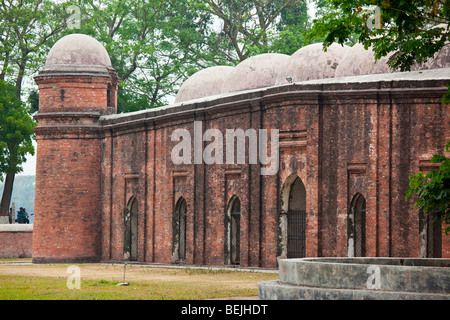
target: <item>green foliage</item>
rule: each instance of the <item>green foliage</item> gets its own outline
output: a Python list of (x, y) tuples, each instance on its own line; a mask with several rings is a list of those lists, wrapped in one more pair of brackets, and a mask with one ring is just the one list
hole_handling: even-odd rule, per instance
[(292, 54), (306, 44), (306, 40), (304, 36), (309, 24), (307, 9), (307, 2), (303, 0), (285, 0), (265, 1), (253, 0), (249, 1), (207, 0), (204, 10), (213, 16), (220, 24), (221, 29), (214, 29), (209, 32), (207, 40), (208, 47), (214, 50), (216, 55), (222, 56), (229, 63), (235, 65), (253, 55), (270, 52)]
[(21, 165), (26, 161), (26, 154), (34, 155), (34, 148), (32, 144), (33, 130), (36, 124), (29, 114), (27, 108), (16, 95), (16, 87), (0, 79), (0, 179), (4, 173), (18, 173), (22, 171)]
[(443, 105), (450, 104), (450, 83), (447, 84), (447, 88), (448, 88), (446, 93), (445, 93), (443, 97), (442, 102)]
[[(88, 34), (99, 40), (109, 53), (112, 63), (122, 81), (118, 96), (118, 112), (128, 112), (167, 105), (175, 97), (177, 90), (186, 79), (199, 70), (216, 65), (234, 65), (253, 55), (269, 52), (291, 54), (307, 43), (304, 34), (309, 24), (306, 0), (277, 0), (273, 1), (247, 0), (191, 0), (187, 1), (169, 0), (145, 0), (141, 1), (125, 0), (72, 0), (61, 2), (28, 0), (4, 2), (0, 4), (0, 56), (0, 79), (15, 80), (18, 96), (21, 92), (22, 79), (35, 73), (43, 64), (50, 47), (63, 36), (72, 33)], [(68, 28), (67, 22), (72, 13), (68, 8), (74, 5), (80, 9), (80, 28)], [(35, 111), (38, 107), (35, 93), (31, 91), (29, 100)]]
[[(394, 0), (320, 0), (321, 9), (320, 15), (314, 22), (314, 26), (309, 33), (309, 37), (323, 37), (325, 48), (335, 42), (342, 44), (350, 42), (360, 42), (367, 48), (372, 46), (376, 60), (389, 55), (388, 63), (391, 68), (403, 71), (409, 71), (414, 64), (422, 64), (447, 45), (450, 39), (450, 0), (418, 0), (414, 1)], [(380, 8), (379, 25), (374, 24), (375, 7)], [(450, 88), (442, 103), (449, 103)]]
[(104, 1), (71, 1), (81, 9), (81, 29), (64, 30), (63, 34), (76, 33), (82, 33), (90, 35), (97, 39), (104, 45), (110, 56), (113, 65), (121, 79), (120, 89), (118, 93), (118, 112), (127, 112), (157, 107), (167, 104), (176, 93), (175, 88), (179, 87), (184, 80), (198, 69), (205, 66), (205, 62), (202, 58), (200, 52), (204, 50), (203, 42), (210, 17), (205, 17), (198, 9), (200, 1), (151, 0), (139, 1), (123, 0), (108, 0)]
[(22, 93), (22, 84), (24, 77), (31, 75), (40, 68), (45, 61), (46, 54), (58, 35), (65, 26), (65, 19), (67, 15), (62, 4), (54, 3), (53, 1), (31, 0), (24, 1), (0, 1), (0, 65), (2, 65), (2, 70), (0, 70), (0, 79), (14, 82), (16, 87), (16, 94), (19, 98)]
[(33, 113), (38, 111), (39, 107), (39, 93), (37, 89), (32, 89), (29, 94), (28, 99), (28, 101), (27, 101), (30, 106), (30, 112)]
[(247, 1), (213, 0), (206, 1), (196, 0), (184, 1), (170, 0), (160, 1), (154, 0), (136, 1), (120, 0), (93, 1), (70, 1), (65, 3), (65, 7), (75, 4), (81, 9), (81, 30), (64, 30), (62, 35), (75, 32), (91, 35), (100, 41), (108, 51), (113, 65), (122, 81), (118, 95), (118, 112), (128, 112), (162, 106), (170, 102), (175, 96), (179, 87), (190, 76), (199, 70), (213, 65), (235, 65), (252, 55), (268, 52), (275, 52), (291, 54), (305, 44), (304, 32), (308, 24), (306, 0)]
[[(418, 196), (418, 199), (414, 207), (421, 209), (426, 213), (432, 215), (434, 221), (439, 220), (447, 224), (450, 224), (450, 158), (436, 153), (432, 158), (430, 162), (433, 163), (441, 163), (438, 170), (433, 170), (425, 174), (422, 172), (409, 176), (410, 182), (409, 184), (410, 188), (407, 192), (406, 199), (414, 195)], [(450, 152), (450, 142), (448, 142), (445, 147), (446, 152)], [(446, 235), (450, 230), (450, 225), (445, 229)]]

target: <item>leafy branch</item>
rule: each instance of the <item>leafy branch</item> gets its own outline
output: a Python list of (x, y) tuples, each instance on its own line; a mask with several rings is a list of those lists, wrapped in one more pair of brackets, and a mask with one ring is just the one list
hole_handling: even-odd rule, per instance
[[(433, 222), (440, 221), (450, 225), (450, 159), (443, 155), (435, 154), (429, 162), (437, 164), (440, 163), (439, 170), (432, 170), (425, 174), (422, 172), (409, 176), (409, 185), (410, 187), (406, 194), (406, 199), (414, 195), (418, 197), (414, 207), (422, 210), (427, 214), (432, 216)], [(450, 153), (450, 141), (445, 146), (445, 151)], [(450, 231), (450, 226), (444, 228), (447, 235)]]

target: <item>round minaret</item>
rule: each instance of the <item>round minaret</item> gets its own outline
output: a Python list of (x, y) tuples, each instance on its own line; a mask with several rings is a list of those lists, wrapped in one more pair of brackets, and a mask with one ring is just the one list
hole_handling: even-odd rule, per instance
[(50, 51), (44, 66), (35, 78), (39, 88), (39, 111), (35, 117), (38, 122), (35, 132), (37, 138), (35, 212), (33, 236), (33, 262), (38, 263), (63, 262), (93, 262), (101, 260), (101, 198), (100, 194), (101, 180), (101, 133), (98, 121), (101, 115), (115, 113), (116, 109), (118, 78), (105, 48), (96, 40), (86, 35), (74, 34), (63, 37), (57, 42)]

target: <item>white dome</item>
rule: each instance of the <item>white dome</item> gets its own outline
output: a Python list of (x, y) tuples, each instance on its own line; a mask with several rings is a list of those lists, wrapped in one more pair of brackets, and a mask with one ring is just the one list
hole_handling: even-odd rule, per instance
[(277, 85), (287, 84), (291, 82), (297, 82), (320, 79), (331, 78), (335, 77), (336, 70), (339, 65), (342, 58), (350, 48), (347, 46), (342, 46), (338, 44), (334, 44), (330, 45), (325, 53), (322, 43), (316, 43), (304, 47), (295, 52), (288, 60), (287, 64), (281, 69), (276, 82)]
[(201, 70), (194, 74), (186, 80), (180, 88), (176, 97), (175, 102), (182, 102), (220, 94), (222, 87), (223, 83), (227, 76), (234, 68), (229, 66), (214, 66)]
[(336, 71), (336, 77), (351, 76), (374, 74), (390, 73), (392, 70), (387, 64), (389, 57), (383, 57), (377, 61), (375, 61), (374, 54), (373, 50), (371, 48), (365, 49), (363, 45), (358, 43), (353, 46), (342, 59)]
[(438, 69), (441, 68), (449, 68), (450, 66), (450, 43), (447, 43), (440, 51), (435, 54), (433, 58), (429, 59), (426, 63), (418, 64), (414, 65), (411, 69), (413, 70), (411, 71), (418, 70)]
[(229, 74), (222, 87), (222, 93), (227, 93), (273, 86), (275, 84), (279, 71), (288, 60), (289, 56), (284, 54), (266, 53), (267, 54), (262, 54), (251, 57), (238, 64)]
[(107, 72), (107, 68), (111, 68), (111, 62), (108, 53), (101, 43), (95, 39), (87, 35), (81, 34), (72, 34), (64, 37), (57, 41), (48, 54), (46, 62), (40, 73), (80, 73), (82, 72), (97, 73)]

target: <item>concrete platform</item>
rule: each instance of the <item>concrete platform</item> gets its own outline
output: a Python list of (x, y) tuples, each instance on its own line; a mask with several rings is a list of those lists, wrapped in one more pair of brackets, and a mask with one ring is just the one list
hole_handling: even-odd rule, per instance
[(303, 259), (285, 259), (279, 261), (279, 280), (262, 282), (258, 284), (259, 298), (263, 300), (450, 300), (450, 259), (411, 259), (389, 258), (307, 258)]

